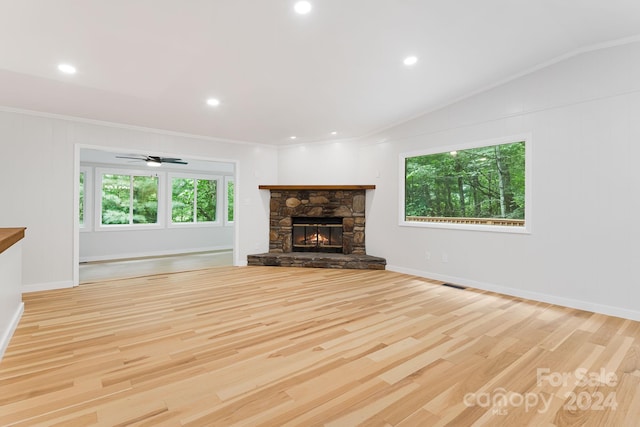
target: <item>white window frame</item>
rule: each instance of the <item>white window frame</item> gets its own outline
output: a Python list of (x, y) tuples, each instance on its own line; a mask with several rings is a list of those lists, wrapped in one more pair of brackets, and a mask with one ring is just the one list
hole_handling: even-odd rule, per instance
[(90, 232), (93, 228), (93, 216), (92, 212), (93, 202), (93, 168), (84, 166), (80, 166), (79, 171), (81, 175), (84, 174), (84, 192), (83, 215), (83, 224), (78, 224), (80, 232)]
[[(177, 173), (168, 173), (166, 185), (167, 202), (166, 204), (167, 208), (166, 217), (167, 228), (179, 228), (202, 227), (217, 227), (223, 225), (220, 212), (224, 210), (220, 208), (225, 206), (222, 192), (220, 190), (224, 181), (223, 177), (220, 175)], [(172, 207), (173, 203), (172, 196), (172, 182), (174, 178), (183, 179), (187, 179), (217, 181), (216, 188), (216, 221), (197, 222), (197, 216), (194, 212), (194, 221), (186, 223), (174, 223), (172, 217)], [(197, 202), (197, 192), (194, 198), (194, 210)]]
[[(225, 176), (224, 179), (224, 220), (225, 226), (231, 226), (235, 224), (236, 208), (235, 204), (236, 199), (235, 195), (236, 185), (234, 176)], [(229, 210), (228, 189), (228, 185), (231, 181), (234, 186), (234, 204), (233, 208), (234, 216), (234, 220), (229, 222), (228, 217)]]
[[(133, 169), (103, 168), (96, 168), (95, 171), (94, 199), (95, 213), (93, 216), (95, 223), (95, 231), (121, 231), (138, 230), (161, 229), (165, 227), (164, 220), (165, 216), (166, 196), (164, 193), (165, 185), (165, 174), (153, 172), (147, 170)], [(152, 176), (158, 178), (158, 204), (157, 223), (153, 224), (102, 224), (102, 177), (106, 174), (136, 176), (142, 176), (147, 177)]]
[[(531, 234), (533, 221), (532, 210), (532, 159), (533, 155), (531, 134), (520, 134), (493, 139), (448, 146), (442, 146), (416, 151), (401, 153), (399, 157), (399, 199), (398, 222), (399, 226), (410, 227), (463, 230), (523, 234)], [(503, 226), (476, 224), (464, 224), (406, 221), (405, 216), (405, 163), (407, 158), (453, 151), (454, 151), (525, 141), (525, 227)]]

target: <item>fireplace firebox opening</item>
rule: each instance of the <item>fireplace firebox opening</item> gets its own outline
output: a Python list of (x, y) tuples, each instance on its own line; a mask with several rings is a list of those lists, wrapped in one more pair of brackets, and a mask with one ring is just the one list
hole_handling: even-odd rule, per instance
[(292, 252), (315, 252), (338, 253), (343, 253), (343, 222), (342, 218), (336, 217), (323, 218), (319, 217), (292, 217)]

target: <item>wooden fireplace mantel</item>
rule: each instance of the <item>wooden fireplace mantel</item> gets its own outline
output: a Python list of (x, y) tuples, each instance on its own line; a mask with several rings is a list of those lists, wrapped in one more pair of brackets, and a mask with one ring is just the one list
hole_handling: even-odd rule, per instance
[(304, 190), (315, 191), (338, 190), (370, 190), (375, 189), (375, 185), (259, 185), (259, 190), (274, 190), (291, 191)]

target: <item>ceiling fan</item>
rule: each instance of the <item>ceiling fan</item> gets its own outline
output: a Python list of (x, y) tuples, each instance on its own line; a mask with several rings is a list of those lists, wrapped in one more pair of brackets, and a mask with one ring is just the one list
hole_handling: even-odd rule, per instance
[(139, 156), (116, 156), (116, 158), (130, 159), (142, 161), (146, 162), (148, 166), (157, 167), (161, 166), (162, 163), (181, 164), (185, 165), (189, 163), (179, 158), (166, 157), (154, 156), (145, 156), (141, 155)]

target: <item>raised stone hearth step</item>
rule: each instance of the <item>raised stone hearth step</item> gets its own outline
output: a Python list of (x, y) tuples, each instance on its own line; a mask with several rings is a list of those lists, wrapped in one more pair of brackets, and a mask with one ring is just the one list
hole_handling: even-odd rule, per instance
[(290, 253), (268, 253), (248, 255), (248, 266), (271, 266), (294, 267), (333, 268), (340, 269), (363, 269), (384, 270), (387, 262), (384, 258), (367, 255), (350, 254), (307, 252), (292, 252)]

